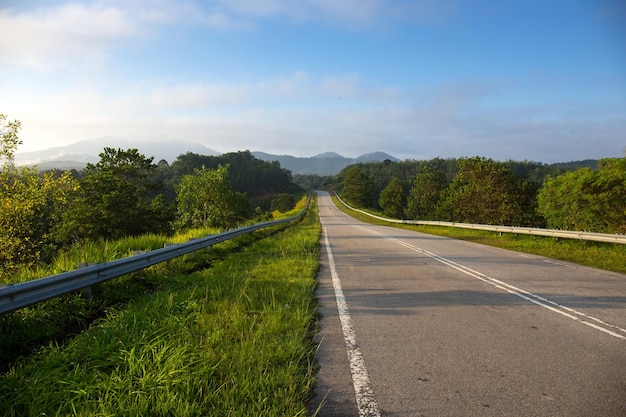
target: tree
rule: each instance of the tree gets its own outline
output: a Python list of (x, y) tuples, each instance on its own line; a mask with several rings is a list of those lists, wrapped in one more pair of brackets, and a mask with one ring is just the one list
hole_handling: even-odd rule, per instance
[(21, 128), (21, 122), (17, 120), (9, 121), (6, 115), (0, 113), (0, 160), (2, 160), (3, 169), (13, 165), (13, 158), (18, 146), (22, 144), (22, 141), (20, 140), (18, 135)]
[(405, 203), (404, 188), (402, 183), (399, 178), (393, 177), (386, 187), (381, 191), (379, 201), (380, 206), (383, 208), (385, 214), (393, 218), (402, 218), (404, 213)]
[(448, 185), (445, 172), (425, 166), (422, 170), (415, 178), (407, 200), (406, 214), (410, 219), (433, 220), (437, 220), (437, 208), (444, 192)]
[(142, 199), (148, 196), (150, 191), (154, 190), (156, 186), (154, 178), (157, 166), (152, 163), (154, 158), (152, 157), (147, 158), (136, 149), (123, 150), (118, 148), (117, 150), (106, 146), (101, 154), (100, 152), (100, 161), (96, 164), (87, 164), (86, 170), (88, 174), (105, 172), (116, 178), (121, 182), (128, 184), (134, 188), (138, 198)]
[(212, 227), (225, 228), (232, 227), (245, 218), (249, 209), (246, 194), (232, 191), (228, 175), (229, 166), (220, 165), (217, 169), (209, 169), (203, 168), (194, 170), (194, 174), (184, 176), (177, 188), (178, 227)]
[(273, 200), (272, 199), (271, 208), (273, 210), (277, 210), (282, 213), (288, 212), (294, 208), (296, 202), (294, 197), (290, 194), (283, 193)]
[[(96, 164), (88, 164), (86, 168), (86, 176), (80, 180), (80, 187), (63, 218), (63, 222), (54, 231), (58, 240), (63, 243), (83, 239), (95, 239), (100, 238), (111, 239), (142, 234), (148, 232), (165, 232), (169, 230), (169, 222), (155, 222), (155, 215), (162, 220), (163, 212), (157, 213), (153, 210), (160, 206), (152, 204), (152, 194), (158, 185), (155, 181), (156, 166), (152, 164), (153, 158), (147, 158), (135, 149), (122, 150), (122, 149), (105, 148), (100, 155), (101, 160)], [(151, 228), (160, 225), (158, 229)]]
[(359, 166), (352, 166), (346, 170), (343, 183), (342, 196), (349, 202), (357, 207), (367, 207), (371, 201), (370, 194), (370, 188), (371, 180)]
[(56, 250), (51, 231), (60, 220), (72, 193), (77, 189), (77, 183), (68, 172), (58, 175), (52, 173), (40, 174), (35, 168), (17, 167), (13, 164), (13, 155), (21, 141), (17, 138), (20, 126), (19, 121), (7, 122), (5, 116), (0, 115), (0, 153), (3, 163), (0, 173), (0, 276), (11, 273), (23, 267), (31, 267), (40, 262), (50, 261)]
[(524, 217), (524, 208), (525, 194), (522, 181), (516, 177), (504, 163), (481, 157), (460, 159), (458, 163), (459, 169), (448, 189), (446, 197), (442, 204), (446, 209), (451, 221), (487, 224), (512, 225), (520, 225)]
[(171, 170), (172, 176), (171, 185), (175, 188), (184, 175), (193, 174), (195, 169), (200, 169), (204, 167), (208, 169), (216, 169), (221, 165), (229, 165), (229, 180), (233, 190), (244, 193), (251, 199), (269, 195), (277, 195), (281, 193), (292, 193), (301, 191), (292, 181), (292, 177), (290, 171), (283, 169), (277, 161), (271, 162), (263, 161), (254, 157), (250, 151), (240, 151), (214, 156), (200, 155), (189, 152), (178, 156), (177, 160), (171, 164)]
[(539, 212), (545, 217), (548, 227), (569, 230), (580, 230), (613, 233), (626, 233), (626, 157), (624, 158), (609, 158), (600, 160), (596, 171), (586, 168), (570, 171), (546, 180), (538, 195)]
[(626, 156), (623, 158), (608, 158), (600, 160), (598, 166), (600, 167), (596, 173), (595, 186), (595, 191), (597, 198), (596, 213), (603, 218), (603, 230), (610, 233), (615, 233), (626, 234)]
[(311, 191), (317, 189), (322, 188), (327, 180), (327, 177), (323, 177), (317, 174), (294, 174), (293, 179), (294, 183), (301, 187), (303, 189), (307, 191)]

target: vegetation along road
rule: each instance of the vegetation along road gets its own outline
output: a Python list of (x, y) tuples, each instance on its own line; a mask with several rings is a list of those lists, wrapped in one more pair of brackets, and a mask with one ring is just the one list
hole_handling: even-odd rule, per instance
[(323, 229), (322, 265), (319, 275), (318, 295), (321, 315), (318, 358), (320, 367), (314, 407), (320, 406), (319, 416), (622, 416), (626, 409), (626, 276), (550, 259), (417, 232), (363, 223), (339, 211), (327, 193), (319, 192), (319, 214)]

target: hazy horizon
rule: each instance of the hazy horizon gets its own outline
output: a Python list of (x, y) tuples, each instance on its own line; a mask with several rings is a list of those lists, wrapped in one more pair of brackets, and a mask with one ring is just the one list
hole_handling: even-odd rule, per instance
[[(190, 152), (206, 155), (219, 155), (231, 152), (249, 151), (253, 153), (263, 153), (271, 156), (301, 158), (301, 159), (314, 158), (326, 154), (333, 154), (342, 158), (354, 160), (370, 155), (381, 153), (401, 161), (414, 160), (429, 160), (437, 158), (448, 159), (482, 157), (491, 158), (480, 154), (443, 157), (444, 156), (435, 156), (431, 158), (400, 158), (383, 150), (376, 150), (353, 155), (346, 155), (330, 150), (308, 155), (301, 155), (267, 152), (256, 149), (239, 149), (222, 152), (199, 143), (172, 141), (153, 142), (147, 141), (131, 141), (127, 139), (117, 138), (124, 142), (107, 142), (108, 137), (99, 139), (79, 141), (73, 144), (52, 147), (34, 151), (16, 152), (16, 161), (19, 165), (26, 164), (35, 164), (39, 162), (47, 162), (56, 160), (72, 162), (73, 160), (60, 159), (64, 155), (87, 155), (92, 157), (94, 163), (99, 160), (98, 155), (106, 147), (127, 149), (136, 148), (147, 157), (154, 157), (155, 163), (162, 159), (166, 159), (168, 163), (172, 163), (178, 155)], [(539, 160), (535, 160), (508, 158), (504, 159), (492, 158), (497, 161), (504, 162), (509, 161), (541, 163), (545, 165), (604, 159), (602, 158), (588, 158), (547, 162)], [(51, 156), (51, 152), (58, 149), (72, 151), (75, 147), (80, 148), (74, 153), (64, 152)], [(163, 144), (167, 148), (172, 156), (164, 157)], [(160, 149), (159, 156), (151, 154), (150, 149), (154, 151), (155, 147)], [(44, 154), (43, 158), (30, 159), (26, 157)], [(209, 152), (198, 149), (201, 146)], [(173, 150), (174, 146), (181, 149)], [(86, 145), (90, 149), (84, 149)]]

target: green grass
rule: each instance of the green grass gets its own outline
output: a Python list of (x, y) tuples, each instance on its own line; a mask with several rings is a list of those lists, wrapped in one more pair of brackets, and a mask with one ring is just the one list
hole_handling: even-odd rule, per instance
[(291, 210), (283, 213), (278, 210), (273, 211), (272, 214), (273, 219), (279, 219), (286, 218), (297, 215), (301, 210), (305, 208), (309, 197), (307, 194), (299, 199), (294, 206), (295, 207)]
[(176, 244), (185, 242), (193, 238), (197, 238), (220, 232), (213, 228), (199, 228), (197, 229), (190, 229), (172, 236), (148, 234), (137, 237), (129, 237), (114, 241), (103, 240), (82, 242), (60, 251), (55, 258), (52, 263), (46, 265), (42, 264), (36, 268), (23, 270), (12, 276), (3, 276), (3, 283), (17, 283), (48, 276), (76, 269), (81, 264), (102, 263), (129, 256), (138, 251), (148, 251), (163, 248), (165, 244)]
[[(117, 307), (137, 297), (155, 290), (160, 283), (152, 274), (141, 271), (127, 275), (97, 286), (93, 290), (93, 298), (87, 299), (75, 293), (49, 300), (1, 317), (3, 330), (0, 336), (0, 372), (5, 370), (17, 358), (29, 355), (43, 344), (62, 342), (85, 330), (95, 320), (105, 315), (108, 309)], [(11, 278), (9, 282), (18, 283), (75, 269), (82, 262), (93, 263), (104, 262), (132, 255), (134, 250), (148, 250), (160, 248), (166, 243), (176, 243), (211, 233), (214, 229), (195, 229), (172, 237), (153, 235), (122, 239), (114, 242), (100, 241), (76, 245), (60, 253), (52, 264), (22, 271)], [(198, 269), (210, 263), (207, 257), (218, 258), (221, 251), (228, 251), (233, 242), (222, 245), (209, 252), (193, 257), (183, 257), (170, 261), (170, 265), (194, 269)], [(152, 268), (158, 271), (159, 265)]]
[[(626, 274), (626, 245), (620, 244), (607, 243), (526, 235), (518, 235), (510, 233), (502, 233), (440, 226), (420, 225), (412, 225), (386, 222), (349, 209), (333, 196), (335, 203), (341, 210), (354, 217), (365, 222), (413, 230), (425, 233), (453, 238), (512, 250), (544, 256), (576, 263), (587, 266)], [(385, 217), (381, 213), (371, 213)]]
[(211, 258), (211, 268), (196, 269), (197, 265), (205, 263), (208, 250), (149, 268), (142, 279), (154, 282), (155, 289), (118, 307), (110, 307), (106, 314), (76, 336), (61, 343), (51, 342), (39, 352), (13, 364), (0, 378), (0, 415), (51, 416), (305, 416), (312, 387), (314, 348), (312, 338), (316, 307), (314, 299), (315, 278), (318, 266), (320, 227), (314, 210), (309, 210), (307, 217), (295, 226), (264, 232), (264, 239), (256, 240), (248, 236), (246, 244), (227, 241), (220, 259)]

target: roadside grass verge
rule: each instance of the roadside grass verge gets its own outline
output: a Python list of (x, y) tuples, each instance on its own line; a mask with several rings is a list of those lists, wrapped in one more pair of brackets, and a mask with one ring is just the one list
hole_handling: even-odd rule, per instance
[(309, 195), (304, 195), (298, 200), (294, 206), (294, 208), (286, 212), (280, 212), (279, 210), (275, 210), (271, 212), (273, 218), (278, 219), (285, 218), (293, 216), (297, 214), (306, 207), (307, 202), (309, 199)]
[[(305, 416), (313, 382), (314, 345), (312, 339), (316, 309), (314, 293), (319, 257), (320, 225), (313, 207), (300, 223), (264, 234), (264, 239), (254, 241), (237, 251), (227, 250), (222, 259), (212, 260), (211, 268), (191, 271), (171, 261), (149, 268), (145, 274), (157, 286), (150, 293), (137, 296), (119, 308), (113, 307), (86, 330), (64, 343), (51, 343), (36, 354), (15, 363), (0, 378), (0, 415), (95, 416)], [(209, 248), (196, 255), (186, 255), (187, 260), (214, 250)]]
[[(4, 330), (0, 337), (0, 372), (7, 370), (10, 364), (18, 358), (28, 356), (33, 351), (50, 343), (62, 343), (88, 328), (93, 321), (106, 315), (109, 309), (118, 308), (136, 297), (154, 292), (162, 285), (162, 280), (148, 270), (161, 271), (163, 265), (189, 273), (207, 268), (214, 262), (234, 251), (238, 251), (257, 240), (281, 230), (284, 226), (265, 229), (214, 245), (208, 250), (198, 252), (171, 260), (163, 264), (114, 279), (93, 288), (93, 297), (87, 299), (77, 294), (68, 294), (18, 311), (0, 318)], [(200, 238), (221, 232), (214, 228), (196, 228), (186, 230), (171, 236), (151, 234), (125, 238), (114, 241), (99, 240), (78, 243), (59, 252), (54, 261), (48, 265), (41, 265), (36, 268), (23, 270), (12, 276), (2, 276), (2, 283), (19, 283), (76, 269), (81, 264), (103, 263), (130, 256), (136, 253), (158, 249), (167, 244), (179, 244), (195, 238)], [(306, 206), (307, 198), (303, 197), (292, 212), (280, 216), (288, 217), (296, 214)]]
[(42, 264), (35, 268), (25, 269), (12, 276), (3, 276), (2, 283), (18, 283), (53, 275), (76, 269), (81, 264), (103, 263), (129, 256), (138, 251), (148, 251), (163, 248), (165, 244), (176, 244), (185, 242), (193, 238), (203, 237), (207, 235), (219, 233), (216, 228), (197, 228), (187, 230), (172, 236), (149, 234), (136, 237), (128, 237), (113, 241), (104, 240), (88, 241), (77, 243), (70, 247), (60, 251), (51, 264)]
[[(61, 342), (88, 328), (93, 321), (105, 315), (110, 308), (116, 308), (141, 295), (149, 293), (157, 289), (160, 283), (148, 270), (142, 270), (93, 287), (93, 297), (87, 299), (76, 293), (59, 297), (1, 316), (3, 331), (0, 335), (0, 372), (5, 371), (11, 363), (18, 358), (27, 356), (33, 351), (46, 344)], [(132, 255), (135, 250), (145, 251), (160, 248), (166, 243), (175, 243), (216, 232), (212, 229), (195, 229), (172, 237), (152, 235), (122, 239), (112, 242), (102, 240), (74, 246), (60, 253), (52, 264), (22, 271), (4, 282), (18, 283), (76, 269), (80, 263), (100, 263)], [(199, 268), (211, 262), (209, 259), (221, 257), (220, 252), (231, 250), (232, 241), (229, 246), (225, 244), (211, 251), (192, 257), (182, 257), (170, 261), (170, 267), (189, 268)], [(152, 268), (158, 270), (159, 264)], [(244, 244), (242, 239), (239, 244)]]
[[(156, 250), (167, 244), (180, 244), (196, 238), (201, 238), (209, 235), (221, 233), (219, 229), (207, 227), (188, 229), (169, 236), (150, 233), (134, 237), (128, 237), (113, 241), (103, 239), (79, 242), (67, 248), (61, 250), (50, 264), (42, 264), (34, 268), (24, 269), (15, 274), (9, 276), (0, 274), (0, 284), (14, 284), (57, 274), (73, 270), (84, 264), (103, 263), (130, 256), (137, 252)], [(306, 207), (307, 195), (299, 200), (291, 211), (284, 213), (276, 211), (271, 213), (274, 220), (294, 216)]]
[[(346, 207), (339, 200), (332, 196), (334, 202), (341, 210), (353, 217), (365, 222), (417, 231), (425, 233), (459, 239), (496, 247), (558, 259), (605, 270), (626, 274), (626, 245), (609, 243), (526, 235), (518, 235), (511, 233), (503, 233), (439, 226), (401, 224), (382, 221), (352, 210)], [(385, 216), (380, 213), (372, 213), (381, 216)]]

